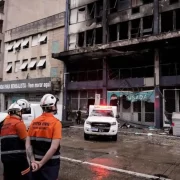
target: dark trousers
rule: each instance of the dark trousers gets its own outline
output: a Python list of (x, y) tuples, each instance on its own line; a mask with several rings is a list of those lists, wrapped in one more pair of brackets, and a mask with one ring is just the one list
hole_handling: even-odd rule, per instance
[(56, 165), (52, 166), (44, 165), (42, 168), (37, 171), (32, 173), (33, 180), (58, 180), (58, 176), (60, 168), (60, 165)]
[(81, 118), (79, 117), (77, 117), (76, 122), (77, 124), (81, 124)]
[(12, 179), (17, 180), (33, 180), (31, 179), (31, 175), (30, 168), (28, 162), (24, 162), (23, 161), (19, 162), (13, 162), (3, 163), (4, 169), (4, 180), (14, 180)]

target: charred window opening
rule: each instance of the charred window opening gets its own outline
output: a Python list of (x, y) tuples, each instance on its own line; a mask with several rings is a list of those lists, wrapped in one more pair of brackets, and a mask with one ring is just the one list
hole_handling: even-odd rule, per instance
[(152, 29), (153, 23), (153, 16), (147, 16), (149, 17), (144, 17), (143, 20), (143, 33), (144, 37), (146, 35), (151, 35), (153, 31), (153, 27)]
[(117, 24), (109, 26), (109, 42), (116, 41), (117, 41)]
[(120, 40), (128, 39), (128, 22), (124, 22), (120, 23), (120, 34), (119, 32), (120, 36)]
[(140, 7), (136, 7), (132, 8), (132, 14), (136, 14), (140, 12)]
[(143, 4), (146, 4), (153, 3), (153, 0), (142, 0)]
[(180, 1), (178, 0), (169, 0), (169, 4), (171, 5), (172, 4), (178, 3)]
[(177, 9), (176, 12), (176, 29), (179, 30), (180, 28), (180, 9)]
[(95, 17), (95, 3), (90, 3), (92, 4), (88, 4), (87, 7), (87, 18), (90, 19), (94, 19)]
[(81, 7), (83, 8), (78, 9), (78, 22), (80, 22), (85, 21), (86, 17), (86, 7)]
[(103, 9), (103, 0), (99, 0), (98, 2), (97, 0), (96, 9), (96, 17), (102, 17)]
[(88, 81), (93, 81), (97, 80), (97, 71), (96, 70), (94, 71), (88, 71)]
[(172, 31), (173, 29), (173, 11), (168, 11), (170, 12), (165, 12), (161, 14), (161, 31), (164, 32)]
[(136, 20), (132, 20), (131, 23), (131, 38), (136, 38), (140, 36), (140, 19), (134, 19)]
[(102, 28), (97, 28), (96, 31), (96, 37), (95, 44), (102, 44)]
[(118, 11), (118, 0), (110, 0), (108, 1), (109, 3), (109, 9), (110, 13), (114, 13)]
[(134, 7), (142, 5), (142, 0), (132, 0), (131, 3), (132, 3), (132, 7)]
[(84, 39), (85, 33), (84, 32), (80, 32), (78, 35), (78, 45), (79, 47), (83, 47), (84, 45)]
[(94, 43), (94, 30), (88, 30), (86, 33), (86, 45), (88, 46), (92, 46)]

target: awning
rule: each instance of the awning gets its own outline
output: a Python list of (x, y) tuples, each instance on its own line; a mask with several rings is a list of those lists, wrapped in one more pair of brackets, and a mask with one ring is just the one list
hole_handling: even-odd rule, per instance
[(28, 66), (29, 69), (34, 67), (36, 64), (37, 60), (32, 60)]
[(8, 44), (7, 51), (9, 51), (13, 49), (14, 44), (12, 43), (13, 44)]
[(41, 67), (44, 66), (44, 65), (46, 61), (46, 59), (41, 59), (37, 65), (37, 67)]
[(14, 46), (14, 49), (18, 48), (20, 46), (21, 42), (22, 41), (17, 41)]
[(39, 42), (42, 42), (46, 40), (47, 36), (46, 34), (42, 34), (40, 38), (39, 37)]
[(22, 43), (22, 47), (27, 46), (28, 42), (29, 44), (29, 39), (25, 39)]
[(9, 63), (6, 69), (6, 73), (7, 72), (12, 68), (12, 63)]
[(27, 61), (23, 62), (24, 63), (20, 66), (20, 70), (24, 70), (27, 66), (28, 65), (28, 61)]

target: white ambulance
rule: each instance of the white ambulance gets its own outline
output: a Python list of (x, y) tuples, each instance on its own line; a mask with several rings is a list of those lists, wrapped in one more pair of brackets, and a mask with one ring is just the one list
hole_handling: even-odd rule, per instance
[(98, 106), (90, 105), (89, 110), (89, 115), (84, 124), (84, 139), (87, 140), (88, 140), (91, 135), (95, 135), (100, 136), (98, 135), (105, 136), (111, 136), (113, 140), (113, 141), (117, 141), (118, 126), (117, 117), (117, 107), (115, 106)]

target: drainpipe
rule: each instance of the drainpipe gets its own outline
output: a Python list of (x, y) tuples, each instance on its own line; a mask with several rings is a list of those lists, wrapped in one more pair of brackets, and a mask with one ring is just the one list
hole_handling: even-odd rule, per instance
[[(65, 20), (65, 26), (64, 41), (64, 51), (68, 51), (69, 31), (69, 16), (70, 8), (70, 4), (69, 0), (66, 0), (66, 5)], [(62, 120), (65, 121), (67, 120), (66, 114), (67, 108), (66, 104), (67, 106), (67, 69), (65, 61), (64, 63), (64, 79), (63, 94), (63, 105)]]

